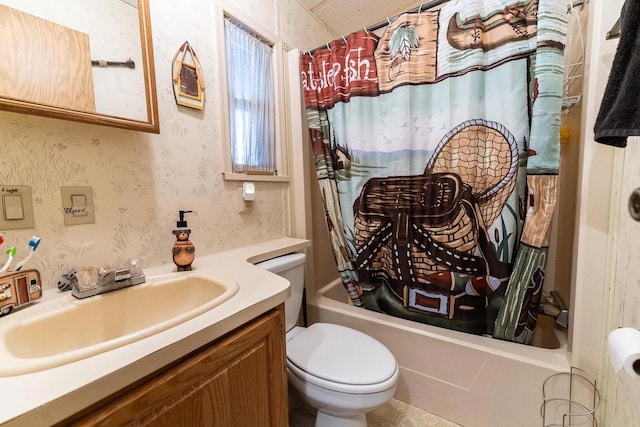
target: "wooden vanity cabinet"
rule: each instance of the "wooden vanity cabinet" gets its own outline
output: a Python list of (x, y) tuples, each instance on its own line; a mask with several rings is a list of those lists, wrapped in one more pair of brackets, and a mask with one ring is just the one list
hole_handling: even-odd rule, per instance
[(99, 426), (146, 425), (179, 427), (215, 426), (220, 427), (258, 427), (262, 426), (283, 427), (288, 425), (287, 393), (284, 340), (284, 312), (282, 305), (266, 313), (177, 362), (146, 381), (118, 395), (103, 406), (93, 408), (81, 418), (64, 423), (64, 425), (85, 426)]

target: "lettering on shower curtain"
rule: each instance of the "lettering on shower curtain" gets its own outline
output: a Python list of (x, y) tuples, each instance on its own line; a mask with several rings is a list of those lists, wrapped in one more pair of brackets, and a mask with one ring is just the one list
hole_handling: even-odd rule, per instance
[(351, 96), (375, 96), (379, 93), (378, 88), (378, 77), (374, 52), (379, 37), (370, 32), (363, 32), (351, 34), (348, 38), (335, 40), (330, 43), (326, 49), (319, 50), (312, 55), (303, 55), (301, 65), (301, 77), (306, 106), (320, 109), (331, 108), (335, 102), (348, 102)]

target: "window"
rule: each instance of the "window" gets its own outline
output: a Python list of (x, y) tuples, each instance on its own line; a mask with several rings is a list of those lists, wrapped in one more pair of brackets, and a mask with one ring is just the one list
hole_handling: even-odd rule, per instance
[(224, 24), (229, 116), (231, 171), (237, 174), (268, 175), (277, 175), (276, 136), (276, 95), (274, 81), (274, 57), (273, 46), (247, 27), (232, 18), (225, 16)]

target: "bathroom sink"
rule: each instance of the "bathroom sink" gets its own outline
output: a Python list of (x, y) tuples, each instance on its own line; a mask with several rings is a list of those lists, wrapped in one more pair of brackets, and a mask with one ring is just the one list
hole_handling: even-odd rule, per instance
[(0, 346), (0, 377), (38, 371), (72, 362), (143, 339), (189, 320), (218, 306), (233, 296), (238, 290), (238, 285), (233, 279), (225, 277), (212, 277), (193, 273), (146, 279), (147, 283), (80, 300), (68, 296), (27, 309), (16, 321), (9, 319), (0, 326), (1, 341)]

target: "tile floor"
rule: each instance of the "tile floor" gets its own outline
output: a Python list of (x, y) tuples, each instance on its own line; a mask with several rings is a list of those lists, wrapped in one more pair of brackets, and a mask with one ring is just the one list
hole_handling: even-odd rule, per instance
[(393, 399), (385, 405), (367, 414), (367, 421), (370, 427), (463, 427), (454, 423), (422, 410), (397, 399)]
[[(370, 427), (463, 427), (419, 409), (397, 399), (393, 399), (385, 405), (367, 414), (367, 421)], [(315, 415), (312, 408), (300, 401), (297, 396), (290, 396), (291, 407), (290, 414), (290, 427), (313, 427), (315, 422)]]

